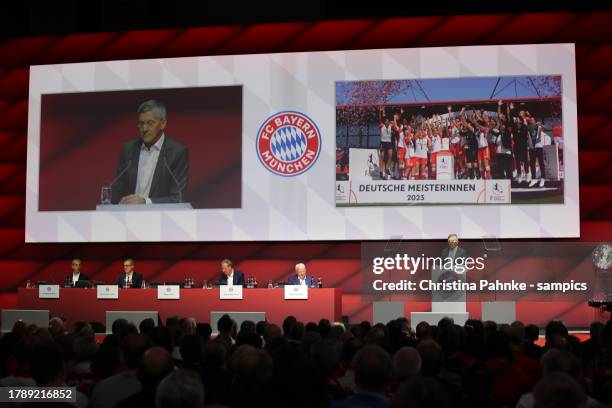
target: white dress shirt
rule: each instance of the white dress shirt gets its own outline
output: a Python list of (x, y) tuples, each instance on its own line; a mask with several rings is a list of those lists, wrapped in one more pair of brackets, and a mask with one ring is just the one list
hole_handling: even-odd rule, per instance
[(306, 285), (306, 281), (305, 277), (303, 278), (299, 278), (299, 281), (301, 286), (305, 286)]
[(79, 279), (80, 275), (80, 273), (76, 274), (77, 275), (73, 274), (72, 276), (72, 280), (74, 286)]
[(138, 170), (135, 195), (144, 197), (147, 204), (151, 204), (152, 202), (149, 196), (153, 178), (163, 143), (165, 139), (163, 132), (158, 141), (149, 148), (143, 143), (141, 146), (138, 165)]
[(233, 270), (231, 274), (227, 276), (227, 285), (229, 286), (233, 286), (233, 277), (234, 273)]

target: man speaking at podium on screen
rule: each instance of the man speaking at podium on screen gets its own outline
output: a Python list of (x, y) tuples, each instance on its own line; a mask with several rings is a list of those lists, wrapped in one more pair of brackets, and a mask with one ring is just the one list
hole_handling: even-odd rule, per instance
[(113, 204), (134, 204), (175, 203), (186, 202), (186, 192), (189, 163), (188, 151), (187, 147), (165, 135), (164, 130), (167, 123), (165, 106), (161, 102), (154, 100), (149, 100), (142, 103), (138, 108), (138, 120), (139, 138), (130, 141), (123, 145), (120, 156), (115, 179), (111, 184)]

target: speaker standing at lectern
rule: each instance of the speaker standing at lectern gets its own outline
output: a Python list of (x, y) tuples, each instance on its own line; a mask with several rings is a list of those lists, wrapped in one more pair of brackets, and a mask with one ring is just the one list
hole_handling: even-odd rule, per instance
[(165, 135), (164, 130), (167, 123), (165, 106), (161, 102), (154, 100), (148, 100), (140, 105), (138, 109), (138, 122), (139, 138), (127, 142), (122, 148), (116, 173), (116, 177), (111, 184), (111, 203), (116, 204), (130, 204), (175, 203), (186, 202), (186, 193), (189, 164), (188, 148), (177, 141)]
[(450, 258), (454, 260), (457, 258), (465, 258), (467, 255), (467, 251), (463, 248), (459, 246), (459, 240), (457, 235), (453, 233), (448, 236), (448, 246), (442, 250), (441, 256), (443, 259)]

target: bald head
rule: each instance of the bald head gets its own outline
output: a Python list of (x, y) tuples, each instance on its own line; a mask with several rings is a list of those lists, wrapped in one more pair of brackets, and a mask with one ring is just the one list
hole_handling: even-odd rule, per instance
[(174, 369), (173, 361), (170, 353), (164, 348), (155, 346), (150, 348), (143, 354), (139, 370), (139, 377), (143, 384), (151, 385), (154, 387), (168, 374)]
[(420, 371), (422, 362), (419, 352), (413, 347), (403, 347), (397, 351), (393, 359), (393, 367), (396, 374), (400, 379), (403, 379), (417, 375)]

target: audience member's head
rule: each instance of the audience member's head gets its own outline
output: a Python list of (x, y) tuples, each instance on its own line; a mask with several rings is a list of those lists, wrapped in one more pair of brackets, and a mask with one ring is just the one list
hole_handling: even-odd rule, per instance
[(557, 337), (567, 337), (568, 333), (567, 327), (561, 321), (557, 321), (553, 320), (548, 323), (545, 329), (545, 334), (546, 342), (548, 343), (552, 341), (555, 341)]
[(155, 327), (156, 326), (155, 322), (153, 318), (147, 318), (142, 320), (139, 324), (139, 331), (141, 334), (145, 334), (149, 335)]
[(268, 353), (262, 350), (257, 349), (249, 345), (242, 345), (234, 352), (231, 358), (230, 365), (235, 375), (235, 381), (244, 387), (249, 388), (265, 382), (271, 377), (273, 369), (273, 363), (272, 359)]
[(240, 324), (239, 333), (244, 333), (251, 332), (255, 333), (256, 331), (256, 325), (253, 321), (249, 320), (245, 320)]
[(92, 326), (89, 322), (80, 320), (82, 321), (79, 321), (75, 322), (74, 326), (73, 331), (75, 334), (84, 335), (94, 336), (95, 333)]
[(122, 329), (128, 325), (128, 321), (126, 319), (120, 318), (113, 321), (112, 326), (112, 334), (120, 336), (119, 335), (124, 330)]
[(550, 349), (541, 357), (541, 363), (543, 374), (548, 375), (557, 372), (562, 372), (569, 375), (576, 380), (579, 380), (581, 372), (580, 360), (571, 353), (554, 349)]
[(283, 334), (288, 338), (293, 327), (297, 322), (297, 319), (293, 316), (290, 315), (284, 319), (283, 324), (282, 322)]
[(522, 322), (518, 321), (514, 321), (512, 324), (511, 322), (508, 332), (509, 337), (512, 345), (518, 347), (522, 347), (525, 340), (525, 326)]
[(415, 348), (411, 347), (401, 347), (395, 354), (393, 358), (393, 366), (396, 377), (400, 382), (413, 377), (420, 373), (422, 363), (421, 356)]
[(423, 321), (419, 323), (418, 323), (416, 327), (416, 336), (418, 340), (423, 340), (427, 338), (431, 338), (432, 335), (431, 330), (430, 324), (424, 321)]
[(197, 323), (196, 328), (196, 334), (200, 336), (204, 342), (208, 341), (210, 339), (212, 332), (212, 328), (210, 324), (208, 323)]
[(267, 322), (265, 321), (260, 321), (256, 323), (256, 332), (259, 336), (263, 337), (264, 335), (265, 329), (267, 325)]
[(331, 326), (327, 337), (331, 339), (337, 340), (341, 340), (343, 338), (344, 334), (346, 331), (343, 323), (339, 322), (334, 322)]
[(269, 343), (275, 338), (282, 336), (281, 330), (280, 329), (277, 325), (273, 324), (269, 324), (265, 326), (264, 335), (264, 340), (267, 344)]
[(534, 408), (577, 408), (582, 406), (586, 401), (586, 394), (579, 384), (566, 373), (557, 372), (543, 377), (540, 381), (534, 388), (533, 392), (534, 398)]
[(450, 325), (454, 324), (454, 322), (453, 318), (449, 317), (443, 317), (438, 323), (438, 325), (437, 325), (439, 329), (442, 329), (447, 326)]
[(361, 338), (363, 339), (371, 329), (371, 325), (369, 321), (362, 321), (359, 325), (359, 333)]
[(197, 374), (187, 370), (176, 370), (165, 377), (158, 385), (155, 398), (155, 404), (156, 408), (199, 408), (203, 407), (204, 401), (204, 389)]
[(27, 330), (28, 326), (23, 320), (19, 320), (14, 323), (12, 328), (11, 333), (19, 337), (26, 335)]
[(196, 326), (197, 322), (196, 322), (195, 318), (191, 317), (187, 318), (180, 319), (178, 327), (179, 326), (180, 331), (183, 336), (190, 335), (194, 335), (196, 332)]
[(66, 332), (66, 327), (64, 322), (62, 318), (58, 317), (54, 317), (49, 320), (48, 330), (52, 337), (56, 338), (62, 335)]
[(154, 346), (145, 351), (141, 360), (137, 375), (145, 391), (154, 392), (154, 391), (161, 380), (167, 375), (172, 372), (174, 368), (172, 356), (168, 350), (160, 347)]
[(217, 324), (217, 328), (220, 335), (231, 335), (234, 323), (230, 316), (226, 314), (225, 314), (220, 318), (218, 319)]
[(319, 330), (321, 337), (326, 338), (331, 328), (331, 324), (329, 320), (327, 319), (321, 319), (318, 324)]
[(392, 371), (392, 362), (390, 356), (382, 347), (375, 345), (367, 345), (357, 352), (353, 360), (353, 368), (355, 375), (355, 383), (361, 391), (377, 393), (384, 393)]
[(444, 357), (443, 350), (437, 342), (431, 339), (424, 339), (417, 346), (417, 350), (421, 357), (422, 362), (421, 373), (425, 376), (429, 376), (436, 377), (442, 368), (444, 363)]
[(458, 352), (462, 349), (463, 345), (464, 337), (464, 332), (462, 327), (455, 324), (447, 324), (440, 327), (438, 335), (438, 342), (447, 356), (450, 356)]

